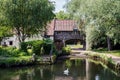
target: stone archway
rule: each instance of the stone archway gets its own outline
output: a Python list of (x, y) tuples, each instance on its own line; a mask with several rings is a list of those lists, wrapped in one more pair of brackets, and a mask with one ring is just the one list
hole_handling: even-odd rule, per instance
[(84, 48), (84, 44), (83, 40), (79, 39), (68, 39), (70, 40), (66, 40), (65, 44), (68, 45), (74, 46), (75, 47), (71, 49), (79, 49), (83, 50)]
[(65, 43), (68, 44), (83, 44), (83, 40), (79, 39), (68, 39), (70, 40), (66, 40)]
[[(82, 41), (83, 43), (83, 37), (80, 33), (80, 31), (75, 32), (73, 31), (55, 31), (54, 34), (54, 41), (56, 45), (56, 48), (58, 45), (59, 49), (62, 49), (63, 46), (65, 46), (67, 42), (71, 41), (70, 40), (76, 43), (78, 42), (76, 41), (80, 41), (81, 42)], [(60, 47), (61, 47), (61, 48), (60, 48)]]

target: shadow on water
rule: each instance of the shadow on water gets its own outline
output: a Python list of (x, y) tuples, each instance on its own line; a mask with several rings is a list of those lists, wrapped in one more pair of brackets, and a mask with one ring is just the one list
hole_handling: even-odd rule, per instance
[[(27, 67), (14, 68), (4, 69), (6, 68), (0, 69), (0, 80), (120, 80), (120, 77), (115, 75), (115, 74), (108, 69), (103, 67), (101, 64), (97, 64), (88, 60), (84, 60), (78, 59), (80, 60), (69, 60), (62, 62), (57, 63), (53, 65), (43, 65)], [(68, 67), (69, 72), (68, 75), (64, 74), (64, 72)]]

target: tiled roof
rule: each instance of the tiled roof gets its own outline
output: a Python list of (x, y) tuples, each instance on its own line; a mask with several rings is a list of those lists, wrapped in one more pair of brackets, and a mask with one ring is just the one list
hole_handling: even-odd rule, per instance
[(73, 27), (74, 28), (76, 23), (75, 22), (74, 20), (56, 20), (55, 23), (55, 31), (73, 31)]
[(55, 19), (51, 21), (52, 22), (48, 24), (47, 33), (47, 35), (53, 35), (54, 33), (54, 31), (73, 31), (73, 30), (76, 26), (76, 22), (73, 20), (57, 20)]

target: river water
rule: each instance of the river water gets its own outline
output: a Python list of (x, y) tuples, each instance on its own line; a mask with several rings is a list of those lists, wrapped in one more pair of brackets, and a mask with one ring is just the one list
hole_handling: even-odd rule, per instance
[[(86, 60), (73, 60), (69, 61), (59, 62), (53, 65), (41, 65), (25, 67), (9, 68), (10, 69), (6, 68), (0, 68), (0, 80), (120, 80), (120, 76), (118, 75), (117, 75), (109, 69), (105, 68), (99, 64), (97, 64), (93, 62)], [(69, 73), (68, 71), (68, 73), (64, 73), (64, 71), (68, 68)]]

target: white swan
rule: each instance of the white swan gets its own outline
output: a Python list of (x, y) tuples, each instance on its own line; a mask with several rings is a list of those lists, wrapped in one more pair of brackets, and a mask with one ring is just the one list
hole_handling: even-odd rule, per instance
[(64, 70), (64, 74), (67, 75), (68, 75), (69, 71), (67, 67), (67, 70)]

